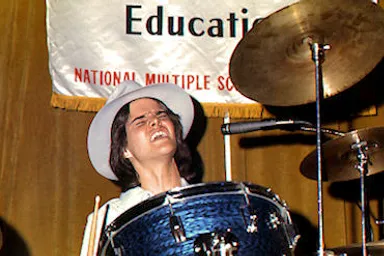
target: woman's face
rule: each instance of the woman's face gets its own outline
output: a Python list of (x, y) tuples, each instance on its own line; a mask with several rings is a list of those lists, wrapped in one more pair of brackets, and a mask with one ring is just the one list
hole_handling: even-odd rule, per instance
[(148, 98), (141, 98), (143, 99), (138, 99), (130, 103), (130, 113), (127, 121), (125, 125), (127, 136), (127, 147), (124, 154), (125, 158), (133, 158), (138, 161), (143, 161), (161, 157), (170, 157), (172, 158), (176, 150), (176, 139), (174, 126), (166, 111), (165, 107), (155, 100)]

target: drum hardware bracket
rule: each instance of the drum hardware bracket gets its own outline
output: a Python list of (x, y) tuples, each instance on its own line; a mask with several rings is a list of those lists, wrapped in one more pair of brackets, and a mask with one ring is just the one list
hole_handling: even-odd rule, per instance
[(276, 213), (272, 213), (269, 215), (270, 221), (269, 219), (268, 225), (269, 229), (274, 230), (275, 230), (281, 225), (281, 221), (280, 221), (278, 216), (276, 216)]
[(171, 200), (174, 198), (168, 192), (166, 195), (166, 200), (168, 204), (170, 211), (170, 215), (169, 219), (171, 232), (174, 238), (176, 243), (181, 243), (186, 241), (187, 239), (185, 233), (184, 227), (181, 219), (180, 216), (175, 215), (173, 210)]
[(243, 216), (244, 220), (245, 224), (246, 222), (247, 227), (246, 231), (249, 233), (256, 233), (258, 232), (257, 223), (257, 215), (252, 211), (250, 211), (250, 215), (249, 217), (250, 221), (247, 225), (246, 219), (244, 215), (244, 211), (242, 211)]
[[(288, 206), (285, 206), (286, 210), (287, 208), (286, 216), (286, 220), (290, 225), (286, 227), (285, 232), (287, 237), (288, 237), (290, 244), (289, 242), (289, 246), (294, 252), (294, 249), (296, 246), (301, 236), (300, 234), (297, 234), (296, 229), (293, 225), (292, 227), (292, 221), (291, 216), (288, 210)], [(285, 223), (285, 221), (282, 222)]]
[(238, 250), (239, 246), (239, 240), (231, 231), (231, 229), (227, 229), (226, 232), (220, 233), (215, 233), (215, 232), (200, 234), (196, 239), (194, 243), (194, 249), (195, 255), (202, 256), (232, 256), (237, 255)]
[(113, 224), (111, 224), (111, 225), (107, 227), (105, 231), (109, 241), (110, 241), (111, 245), (112, 249), (113, 247), (114, 255), (116, 256), (120, 256), (124, 255), (122, 253), (122, 249), (120, 247), (116, 247), (113, 239), (112, 233), (112, 229), (114, 229), (115, 228)]
[(176, 243), (181, 243), (186, 241), (185, 231), (180, 217), (175, 215), (171, 215), (170, 218), (170, 223), (171, 231)]
[[(256, 212), (251, 206), (248, 195), (249, 193), (249, 189), (242, 183), (241, 185), (243, 193), (244, 193), (244, 197), (246, 204), (244, 207), (241, 207), (241, 211), (244, 222), (246, 226), (246, 231), (249, 233), (257, 233), (258, 231), (257, 224), (257, 220), (258, 218)], [(249, 217), (249, 224), (248, 222), (244, 211), (246, 210), (244, 209), (248, 209)]]
[[(284, 201), (286, 200), (282, 200), (279, 195), (275, 194), (274, 194), (272, 199), (275, 201), (279, 203), (288, 210), (288, 206), (286, 202)], [(268, 193), (272, 193), (272, 189), (270, 188), (268, 188), (267, 191)]]

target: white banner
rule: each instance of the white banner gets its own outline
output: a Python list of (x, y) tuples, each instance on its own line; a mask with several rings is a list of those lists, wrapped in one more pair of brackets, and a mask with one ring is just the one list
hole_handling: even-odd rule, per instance
[(202, 103), (256, 103), (236, 91), (228, 75), (230, 57), (238, 42), (251, 27), (255, 21), (295, 2), (291, 0), (233, 0), (189, 1), (143, 0), (139, 1), (129, 0), (64, 0), (47, 0), (47, 36), (49, 55), (49, 67), (53, 85), (53, 95), (70, 99), (74, 97), (85, 98), (107, 98), (112, 89), (125, 79), (135, 80), (144, 85), (161, 82), (170, 82), (179, 85)]

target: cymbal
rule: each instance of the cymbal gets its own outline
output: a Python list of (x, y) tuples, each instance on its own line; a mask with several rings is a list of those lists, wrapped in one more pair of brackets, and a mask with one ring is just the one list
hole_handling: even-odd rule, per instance
[[(349, 256), (353, 256), (362, 255), (362, 244), (353, 244), (351, 245), (328, 249), (326, 249), (335, 253), (335, 255), (339, 255), (343, 253), (345, 253)], [(366, 244), (367, 250), (369, 254), (369, 255), (373, 256), (384, 255), (384, 242), (382, 241), (379, 241), (375, 242), (370, 242)]]
[[(368, 128), (352, 131), (340, 137), (327, 141), (321, 145), (322, 157), (322, 172), (324, 181), (346, 181), (360, 178), (360, 172), (354, 167), (359, 163), (357, 157), (357, 150), (352, 148), (352, 145), (358, 142), (365, 142), (364, 151), (368, 157), (368, 171), (367, 176), (378, 173), (384, 170), (384, 127), (375, 127), (373, 128)], [(308, 178), (316, 180), (317, 178), (317, 152), (315, 150), (308, 154), (302, 162), (300, 168), (301, 173)]]
[(330, 45), (331, 49), (325, 52), (322, 67), (324, 98), (328, 98), (345, 90), (364, 78), (381, 60), (384, 54), (384, 9), (368, 0), (302, 0), (272, 14), (253, 26), (251, 30), (241, 39), (235, 48), (230, 60), (229, 71), (232, 82), (238, 91), (247, 97), (257, 101), (262, 104), (273, 106), (291, 106), (307, 104), (316, 101), (316, 68), (312, 58), (312, 52), (309, 42)]

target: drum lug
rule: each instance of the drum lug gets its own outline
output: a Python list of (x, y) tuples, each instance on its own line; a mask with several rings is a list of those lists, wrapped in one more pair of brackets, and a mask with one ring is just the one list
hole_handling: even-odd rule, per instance
[(257, 215), (254, 210), (250, 209), (249, 208), (251, 207), (244, 207), (247, 209), (248, 209), (249, 215), (248, 220), (250, 221), (247, 221), (247, 218), (244, 212), (245, 209), (243, 208), (241, 210), (242, 215), (244, 222), (246, 226), (246, 231), (249, 233), (256, 233), (258, 232), (257, 221), (258, 218)]
[(276, 213), (270, 213), (269, 218), (268, 226), (270, 230), (275, 230), (281, 225), (281, 221), (279, 219), (276, 215)]
[[(242, 190), (244, 194), (244, 198), (246, 203), (246, 206), (241, 208), (241, 211), (244, 222), (246, 226), (246, 231), (249, 233), (257, 233), (258, 230), (257, 225), (257, 218), (258, 218), (256, 213), (253, 209), (250, 202), (248, 195), (249, 195), (249, 189), (246, 185), (242, 183), (241, 186), (242, 186)], [(249, 214), (249, 222), (248, 222), (244, 212), (245, 209), (247, 209)]]
[(185, 241), (186, 241), (185, 231), (183, 225), (182, 221), (180, 217), (175, 215), (171, 215), (170, 218), (170, 225), (171, 231), (176, 243), (181, 243)]
[(247, 224), (247, 232), (250, 233), (257, 233), (258, 229), (257, 228), (257, 215), (253, 213), (249, 216), (249, 220), (250, 219), (248, 226)]
[(176, 243), (181, 243), (187, 240), (185, 234), (184, 226), (180, 217), (176, 215), (175, 214), (172, 206), (173, 196), (167, 192), (166, 197), (167, 203), (168, 201), (168, 205), (170, 212), (170, 218), (169, 216), (170, 226), (171, 232), (173, 236)]
[(195, 255), (202, 256), (218, 256), (223, 255), (230, 256), (237, 255), (238, 250), (239, 246), (239, 240), (231, 231), (229, 228), (226, 232), (222, 233), (216, 233), (214, 232), (210, 233), (200, 234), (196, 239), (194, 243), (194, 249)]
[(110, 242), (115, 255), (117, 256), (121, 256), (124, 254), (122, 253), (123, 249), (121, 247), (117, 247), (114, 242), (112, 232), (114, 231), (111, 231), (116, 229), (116, 228), (113, 222), (106, 230), (106, 234)]

